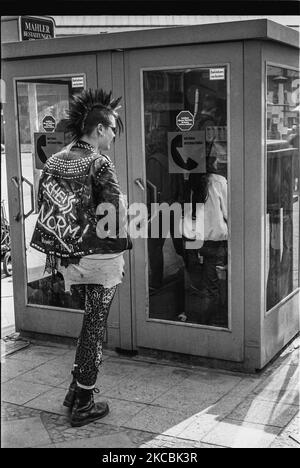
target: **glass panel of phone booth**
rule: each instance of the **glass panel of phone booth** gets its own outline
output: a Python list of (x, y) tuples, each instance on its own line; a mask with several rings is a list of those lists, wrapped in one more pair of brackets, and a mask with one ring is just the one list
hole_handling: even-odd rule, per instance
[[(65, 293), (63, 280), (60, 275), (52, 276), (45, 272), (45, 264), (46, 256), (29, 245), (37, 218), (37, 192), (41, 170), (47, 158), (70, 142), (70, 136), (66, 129), (66, 112), (69, 107), (69, 102), (71, 95), (81, 91), (83, 87), (84, 77), (80, 76), (75, 82), (73, 77), (33, 79), (17, 81), (17, 97), (19, 140), (21, 160), (23, 199), (26, 254), (27, 280), (27, 303), (32, 304), (79, 309), (84, 309), (79, 297)], [(25, 214), (31, 211), (33, 207), (33, 211), (29, 216)]]
[(267, 71), (267, 184), (266, 246), (267, 310), (272, 308), (299, 287), (299, 194), (300, 186), (299, 161), (300, 157), (299, 152), (299, 71), (268, 65)]
[(144, 124), (148, 217), (149, 318), (223, 327), (228, 328), (227, 260), (227, 66), (211, 68), (148, 70), (143, 72)]

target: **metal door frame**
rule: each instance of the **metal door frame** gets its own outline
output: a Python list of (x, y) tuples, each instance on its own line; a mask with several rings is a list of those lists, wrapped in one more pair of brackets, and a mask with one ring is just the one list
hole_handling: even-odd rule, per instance
[[(231, 94), (234, 98), (234, 102), (228, 102), (228, 108), (240, 109), (237, 116), (229, 111), (229, 140), (232, 144), (231, 149), (231, 167), (230, 171), (231, 189), (229, 197), (229, 208), (231, 213), (241, 212), (239, 222), (234, 221), (235, 229), (231, 229), (231, 242), (236, 248), (229, 254), (235, 265), (235, 271), (239, 270), (238, 279), (231, 283), (229, 287), (232, 305), (235, 315), (231, 330), (217, 329), (200, 326), (190, 328), (198, 331), (198, 335), (193, 334), (195, 344), (196, 336), (203, 345), (198, 347), (198, 353), (190, 346), (187, 339), (183, 346), (167, 345), (159, 338), (159, 334), (173, 338), (170, 330), (175, 331), (179, 324), (175, 322), (154, 324), (141, 319), (141, 315), (148, 306), (146, 285), (147, 267), (144, 262), (147, 257), (146, 242), (142, 245), (142, 239), (134, 241), (134, 249), (132, 257), (132, 281), (134, 285), (132, 290), (133, 302), (135, 344), (137, 348), (150, 348), (236, 361), (244, 361), (244, 316), (240, 313), (244, 308), (243, 296), (244, 284), (244, 269), (243, 244), (244, 240), (243, 201), (243, 102), (237, 107), (238, 96), (243, 96), (243, 48), (241, 43), (203, 44), (188, 46), (181, 46), (139, 51), (125, 51), (125, 60), (126, 100), (127, 129), (130, 136), (128, 143), (128, 162), (131, 179), (128, 185), (130, 189), (130, 201), (142, 201), (135, 189), (133, 180), (141, 175), (145, 176), (143, 147), (144, 143), (139, 140), (143, 134), (142, 114), (139, 110), (143, 108), (142, 93), (137, 94), (137, 89), (141, 90), (141, 70), (148, 68), (179, 69), (193, 67), (206, 67), (208, 60), (196, 59), (197, 55), (210, 57), (209, 64), (230, 63), (230, 69), (234, 69), (233, 76), (229, 77)], [(222, 344), (222, 352), (217, 352), (216, 347), (222, 333), (226, 337), (225, 341), (227, 349)], [(239, 147), (239, 157), (232, 155), (237, 153)], [(143, 166), (141, 162), (141, 152), (143, 156)], [(146, 321), (149, 327), (144, 330)], [(179, 59), (181, 50), (183, 60)], [(238, 77), (238, 66), (241, 72)], [(233, 128), (237, 130), (234, 135)], [(152, 62), (155, 66), (151, 67)]]
[[(10, 181), (14, 176), (21, 181), (22, 169), (20, 155), (16, 87), (17, 81), (28, 79), (67, 77), (81, 74), (86, 76), (86, 86), (94, 88), (99, 87), (109, 90), (119, 86), (117, 79), (112, 80), (119, 75), (112, 68), (112, 55), (110, 51), (105, 51), (98, 53), (54, 57), (48, 56), (41, 59), (34, 57), (27, 60), (6, 61), (4, 69), (4, 78), (7, 85), (7, 102), (4, 108), (6, 124), (5, 129), (8, 192), (12, 245), (13, 277), (15, 317), (16, 330), (24, 333), (52, 335), (73, 338), (77, 337), (81, 328), (82, 316), (82, 311), (73, 309), (67, 309), (27, 304), (26, 299), (26, 291), (27, 279), (25, 245), (25, 235), (23, 215), (23, 192), (22, 187), (17, 188)], [(130, 292), (130, 275), (129, 271), (125, 284), (121, 286), (113, 305), (109, 316), (106, 342), (108, 347), (120, 346), (127, 349), (132, 347), (131, 332), (131, 321)], [(119, 156), (118, 147), (127, 147), (118, 140), (112, 156), (118, 169), (118, 165), (127, 161), (123, 154)], [(23, 219), (19, 223), (13, 218), (19, 210)], [(126, 189), (127, 179), (122, 180), (123, 189)], [(53, 73), (53, 69), (58, 69), (58, 74)], [(67, 71), (64, 73), (59, 73), (62, 69)], [(44, 73), (39, 73), (42, 68)]]

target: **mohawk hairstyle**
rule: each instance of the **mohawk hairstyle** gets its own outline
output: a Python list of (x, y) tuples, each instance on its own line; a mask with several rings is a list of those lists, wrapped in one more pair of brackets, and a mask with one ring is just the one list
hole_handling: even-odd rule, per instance
[(68, 119), (67, 128), (75, 137), (80, 138), (83, 134), (91, 132), (96, 127), (98, 123), (102, 123), (105, 127), (110, 125), (109, 117), (112, 115), (116, 118), (116, 124), (119, 134), (123, 131), (123, 123), (116, 110), (122, 106), (117, 106), (122, 98), (120, 97), (112, 100), (112, 90), (108, 94), (102, 89), (97, 89), (93, 90), (90, 88), (72, 97), (68, 114)]

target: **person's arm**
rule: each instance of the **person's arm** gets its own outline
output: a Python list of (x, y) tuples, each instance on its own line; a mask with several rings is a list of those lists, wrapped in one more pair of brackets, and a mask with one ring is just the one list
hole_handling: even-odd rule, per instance
[(46, 175), (44, 169), (43, 169), (40, 176), (38, 187), (37, 203), (38, 213), (40, 210), (43, 202), (43, 198), (44, 190), (43, 185), (42, 185), (46, 178)]
[(220, 198), (221, 208), (223, 215), (224, 218), (227, 222), (228, 214), (228, 205), (227, 207), (228, 199), (227, 181), (224, 177), (221, 183)]

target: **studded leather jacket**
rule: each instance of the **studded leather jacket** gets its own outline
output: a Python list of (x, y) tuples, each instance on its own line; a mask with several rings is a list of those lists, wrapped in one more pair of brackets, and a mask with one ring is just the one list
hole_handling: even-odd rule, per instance
[(65, 148), (48, 159), (43, 169), (39, 183), (38, 198), (38, 217), (30, 245), (34, 248), (48, 255), (61, 258), (64, 265), (71, 263), (77, 263), (82, 256), (100, 253), (117, 253), (133, 247), (126, 228), (127, 224), (127, 214), (125, 198), (120, 189), (113, 164), (108, 156), (96, 152), (94, 148), (86, 143), (79, 140), (69, 151)]

